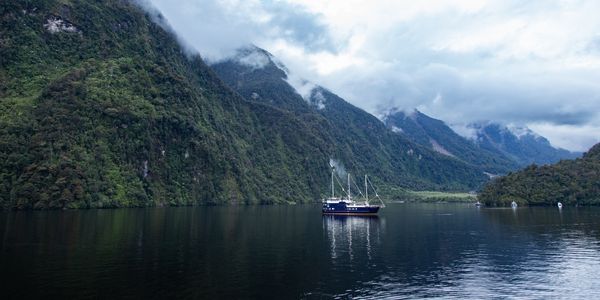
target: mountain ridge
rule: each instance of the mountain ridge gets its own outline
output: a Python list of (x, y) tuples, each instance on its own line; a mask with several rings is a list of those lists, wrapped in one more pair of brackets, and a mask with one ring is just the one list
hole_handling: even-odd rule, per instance
[(525, 166), (533, 163), (538, 164), (549, 164), (554, 163), (562, 159), (572, 159), (581, 156), (581, 153), (575, 152), (553, 147), (547, 139), (525, 127), (520, 127), (503, 125), (495, 122), (488, 122), (484, 123), (475, 123), (470, 126), (476, 130), (476, 142), (480, 147), (492, 151), (496, 150), (513, 159), (521, 166)]
[(408, 112), (393, 109), (383, 115), (382, 119), (388, 127), (399, 134), (407, 136), (415, 142), (444, 154), (456, 157), (474, 165), (479, 166), (487, 173), (504, 174), (533, 163), (540, 164), (548, 164), (563, 159), (576, 158), (582, 154), (553, 147), (548, 140), (525, 127), (511, 126), (489, 121), (469, 124), (461, 134), (441, 120), (432, 118), (416, 110)]
[[(485, 180), (485, 176), (478, 169), (451, 158), (439, 155), (390, 132), (379, 119), (347, 102), (327, 89), (297, 77), (292, 74), (268, 52), (255, 46), (242, 49), (232, 58), (211, 64), (211, 66), (226, 83), (248, 100), (266, 103), (290, 111), (309, 122), (313, 119), (318, 119), (327, 124), (331, 138), (337, 148), (336, 157), (345, 163), (347, 168), (354, 173), (366, 170), (370, 173), (381, 174), (380, 179), (398, 185), (420, 189), (429, 188), (440, 188), (422, 180), (425, 178), (437, 184), (451, 184), (460, 189), (472, 189)], [(453, 165), (458, 179), (452, 179), (451, 171), (443, 166)], [(248, 57), (252, 57), (261, 64), (243, 62)], [(471, 183), (465, 186), (465, 175)]]
[[(377, 119), (322, 88), (309, 90), (308, 102), (285, 80), (267, 81), (276, 84), (253, 97), (230, 88), (220, 76), (197, 55), (191, 54), (180, 45), (175, 35), (156, 22), (156, 17), (129, 1), (113, 0), (98, 2), (87, 0), (63, 1), (42, 0), (34, 2), (1, 2), (0, 85), (0, 206), (6, 209), (45, 209), (135, 207), (177, 205), (300, 203), (316, 201), (328, 192), (329, 159), (340, 160), (352, 173), (367, 172), (382, 183), (401, 184), (411, 188), (452, 189), (474, 189), (486, 180), (478, 170), (391, 135)], [(355, 133), (350, 136), (339, 124), (345, 120)], [(343, 112), (329, 111), (327, 105), (341, 108)], [(273, 103), (260, 98), (269, 96)], [(300, 88), (307, 82), (298, 81)], [(250, 71), (253, 62), (249, 57)]]
[(495, 174), (508, 172), (517, 168), (517, 164), (502, 154), (479, 148), (476, 144), (459, 135), (442, 121), (430, 117), (416, 110), (409, 113), (402, 111), (393, 111), (387, 114), (383, 118), (383, 122), (390, 128), (400, 134), (406, 136), (417, 143), (435, 150), (443, 154), (452, 156), (462, 160), (468, 163), (481, 168), (483, 172), (491, 173)]
[(248, 102), (227, 87), (197, 55), (190, 56), (179, 44), (174, 35), (155, 23), (153, 17), (128, 1), (38, 1), (34, 3), (6, 2), (1, 3), (2, 30), (0, 81), (0, 206), (13, 209), (86, 208), (210, 204), (308, 202), (318, 198), (325, 189), (321, 183), (327, 181), (329, 149), (326, 141), (292, 114), (263, 104)]

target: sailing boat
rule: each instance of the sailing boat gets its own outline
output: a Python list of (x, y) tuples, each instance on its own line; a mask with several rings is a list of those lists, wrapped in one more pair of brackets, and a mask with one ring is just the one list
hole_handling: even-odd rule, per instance
[[(350, 185), (351, 179), (350, 174), (348, 174), (348, 189), (345, 197), (335, 197), (335, 186), (334, 182), (335, 174), (335, 170), (332, 168), (331, 187), (331, 197), (323, 199), (322, 213), (330, 215), (375, 215), (378, 213), (379, 209), (385, 207), (385, 205), (377, 193), (367, 176), (364, 177), (365, 188), (364, 201), (360, 202), (354, 201), (352, 198)], [(369, 183), (375, 192), (375, 198), (380, 201), (381, 205), (371, 205), (369, 202), (368, 193), (368, 189)]]

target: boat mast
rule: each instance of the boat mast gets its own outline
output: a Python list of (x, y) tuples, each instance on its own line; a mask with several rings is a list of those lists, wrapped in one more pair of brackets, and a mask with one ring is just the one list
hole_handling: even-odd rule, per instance
[(332, 196), (330, 197), (334, 198), (334, 174), (335, 168), (332, 167), (331, 182), (331, 188)]
[(348, 175), (348, 200), (351, 200), (350, 185), (350, 173), (346, 174)]
[(365, 193), (366, 201), (365, 201), (368, 205), (368, 191), (367, 180), (367, 176), (365, 173), (365, 181), (364, 179), (365, 187)]

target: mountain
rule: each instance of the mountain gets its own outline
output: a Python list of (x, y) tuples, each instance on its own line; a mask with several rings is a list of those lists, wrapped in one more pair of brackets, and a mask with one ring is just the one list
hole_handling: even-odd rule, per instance
[(568, 205), (600, 205), (600, 144), (596, 144), (581, 158), (573, 160), (563, 160), (555, 164), (542, 166), (532, 165), (522, 170), (497, 179), (486, 185), (478, 197), (484, 204), (492, 206), (508, 206), (513, 200), (519, 204), (534, 205), (554, 205), (558, 202)]
[(554, 148), (547, 139), (524, 127), (510, 126), (504, 126), (497, 123), (489, 122), (483, 123), (475, 123), (468, 126), (475, 132), (475, 141), (482, 149), (486, 149), (490, 151), (497, 151), (516, 161), (521, 166), (526, 166), (533, 163), (538, 164), (549, 164), (554, 163), (562, 159), (573, 159), (581, 156), (581, 153), (573, 152), (558, 148)]
[(368, 173), (376, 176), (381, 183), (415, 189), (443, 189), (466, 190), (475, 188), (485, 181), (486, 177), (480, 169), (465, 163), (456, 158), (443, 155), (414, 143), (390, 130), (376, 117), (350, 104), (327, 89), (300, 78), (292, 73), (269, 52), (253, 46), (240, 49), (235, 57), (210, 65), (224, 82), (249, 101), (266, 104), (289, 112), (318, 129), (332, 141), (333, 157), (345, 166), (345, 169), (354, 174)]
[(238, 203), (314, 202), (327, 188), (331, 143), (317, 130), (290, 112), (256, 102), (247, 101), (227, 87), (199, 57), (184, 50), (159, 15), (148, 13), (128, 1), (108, 0), (48, 1), (2, 1), (0, 9), (0, 206), (11, 209), (86, 208)]
[[(273, 81), (266, 77), (255, 94), (236, 88), (244, 97), (224, 83), (200, 57), (182, 48), (162, 17), (124, 0), (39, 1), (5, 1), (0, 3), (0, 177), (0, 207), (11, 209), (130, 207), (232, 203), (294, 203), (314, 201), (328, 192), (329, 163), (343, 164), (354, 173), (369, 172), (376, 183), (395, 184), (416, 188), (447, 189), (473, 189), (485, 180), (479, 171), (455, 159), (442, 156), (398, 137), (387, 129), (375, 118), (320, 87), (307, 89), (310, 93), (305, 102), (283, 78), (294, 82), (299, 89), (306, 88), (306, 82), (289, 77), (281, 68), (273, 69), (280, 77)], [(249, 66), (258, 63), (250, 57), (245, 65), (247, 71), (268, 69)]]
[(450, 127), (442, 121), (428, 116), (416, 110), (409, 112), (398, 110), (392, 110), (385, 114), (383, 119), (386, 125), (395, 132), (406, 137), (416, 143), (434, 150), (442, 154), (454, 157), (473, 165), (481, 167), (486, 173), (495, 174), (503, 174), (531, 164), (548, 164), (556, 162), (562, 159), (571, 159), (579, 157), (581, 153), (573, 152), (553, 147), (547, 139), (524, 127), (507, 126), (492, 122), (471, 123), (460, 131), (464, 136), (458, 134)]
[(428, 116), (417, 110), (410, 112), (406, 112), (398, 110), (392, 110), (383, 117), (384, 123), (393, 131), (423, 146), (427, 147), (447, 156), (454, 157), (479, 168), (486, 173), (495, 174), (504, 174), (510, 171), (519, 168), (517, 162), (498, 151), (481, 147), (473, 141), (460, 136), (442, 121)]

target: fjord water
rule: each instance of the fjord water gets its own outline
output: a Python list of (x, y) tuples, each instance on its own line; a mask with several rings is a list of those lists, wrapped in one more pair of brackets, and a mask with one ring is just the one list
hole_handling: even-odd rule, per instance
[(418, 298), (422, 297), (475, 298), (505, 297), (528, 298), (600, 298), (597, 280), (600, 273), (600, 208), (537, 208), (501, 209), (476, 208), (465, 204), (390, 204), (377, 218), (320, 216), (320, 206), (197, 207), (0, 213), (0, 263), (3, 297), (16, 298), (47, 296), (73, 298), (107, 298), (115, 296), (134, 298), (273, 298)]

